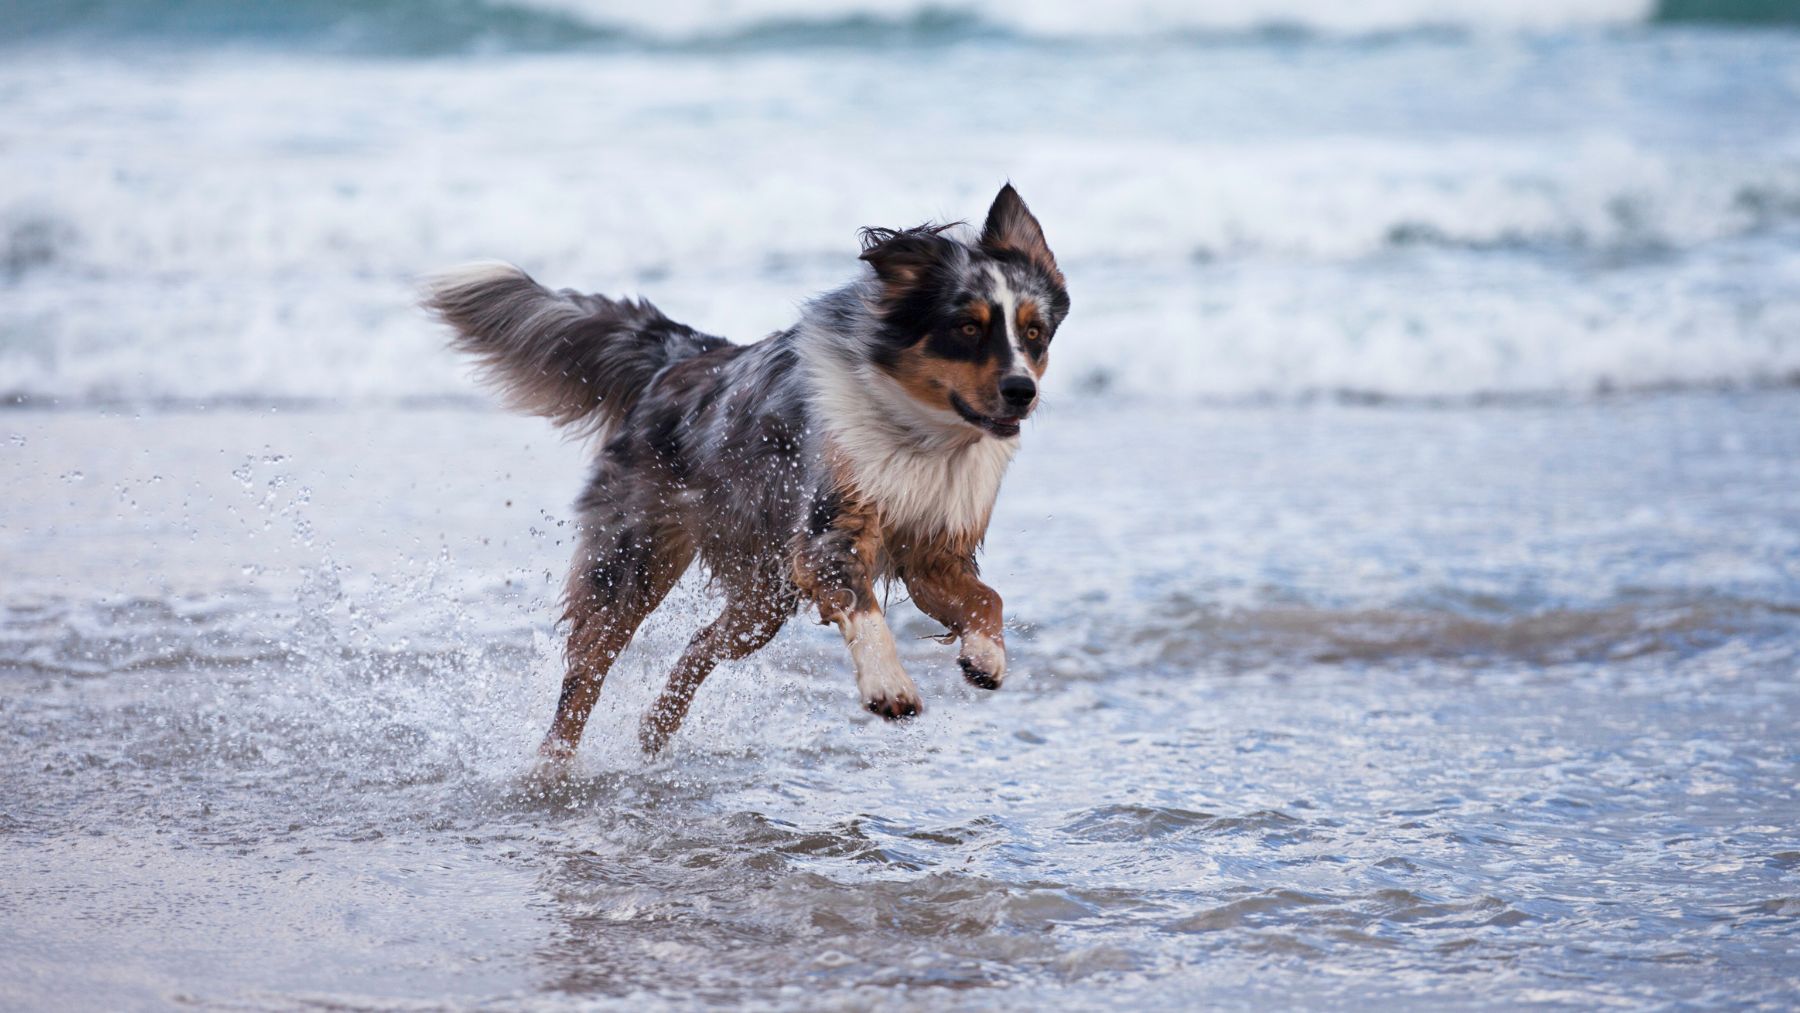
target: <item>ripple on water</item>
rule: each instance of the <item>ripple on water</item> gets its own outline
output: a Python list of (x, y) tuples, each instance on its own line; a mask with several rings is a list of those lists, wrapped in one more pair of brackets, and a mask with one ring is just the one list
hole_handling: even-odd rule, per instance
[(1059, 829), (1073, 839), (1102, 842), (1124, 842), (1156, 839), (1185, 834), (1220, 835), (1244, 834), (1292, 840), (1301, 821), (1279, 810), (1260, 810), (1236, 816), (1225, 816), (1173, 807), (1137, 805), (1106, 805), (1086, 811)]
[[(249, 589), (82, 600), (48, 594), (0, 603), (0, 833), (6, 945), (48, 982), (61, 967), (170, 968), (196, 988), (133, 981), (148, 1006), (177, 993), (203, 1005), (307, 1002), (322, 971), (343, 982), (330, 1001), (351, 1008), (416, 994), (455, 1004), (870, 1006), (1342, 1006), (1648, 1002), (1792, 1006), (1800, 908), (1793, 737), (1800, 616), (1768, 580), (1714, 593), (1683, 569), (1653, 591), (1507, 571), (1513, 592), (1458, 597), (1413, 579), (1405, 594), (1367, 593), (1358, 581), (1211, 596), (1204, 581), (1111, 598), (1055, 576), (1061, 558), (1035, 560), (1050, 576), (1005, 586), (1026, 626), (1008, 636), (1017, 678), (997, 695), (967, 689), (922, 618), (895, 617), (930, 707), (917, 723), (891, 728), (859, 713), (836, 638), (798, 623), (768, 651), (713, 675), (666, 756), (639, 756), (634, 725), (708, 603), (696, 596), (644, 631), (610, 678), (578, 765), (560, 780), (528, 775), (559, 672), (549, 604), (481, 576), (348, 587), (318, 576), (294, 602)], [(1654, 531), (1717, 553), (1720, 527)], [(1354, 563), (1357, 552), (1318, 534), (1300, 548)]]

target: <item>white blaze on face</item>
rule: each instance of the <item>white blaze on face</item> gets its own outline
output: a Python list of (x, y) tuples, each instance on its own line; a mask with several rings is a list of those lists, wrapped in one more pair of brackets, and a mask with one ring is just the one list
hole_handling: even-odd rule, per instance
[(1006, 335), (1015, 365), (1014, 373), (1028, 373), (1028, 359), (1022, 345), (1022, 337), (1019, 333), (1017, 324), (1018, 310), (1018, 298), (1000, 265), (990, 263), (988, 270), (994, 284), (994, 300), (1000, 308)]

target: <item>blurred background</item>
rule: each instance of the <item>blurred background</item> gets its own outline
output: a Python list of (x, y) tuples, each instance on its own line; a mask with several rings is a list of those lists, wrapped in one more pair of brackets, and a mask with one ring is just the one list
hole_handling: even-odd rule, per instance
[[(1032, 2), (457, 0), (0, 0), (0, 1008), (1105, 1008), (1800, 1007), (1800, 2), (1676, 0)], [(668, 752), (645, 759), (634, 732), (677, 651), (718, 608), (692, 574), (613, 668), (573, 775), (550, 785), (526, 777), (562, 676), (557, 604), (587, 449), (495, 407), (412, 302), (418, 276), (476, 257), (514, 260), (551, 286), (649, 296), (675, 319), (743, 341), (791, 324), (803, 299), (854, 277), (857, 227), (979, 217), (1008, 178), (1041, 217), (1074, 299), (981, 558), (1008, 611), (1009, 682), (999, 694), (974, 691), (898, 588), (889, 613), (927, 712), (901, 727), (859, 712), (841, 640), (807, 621), (709, 679)]]
[(1110, 4), (679, 0), (639, 5), (582, 0), (235, 3), (228, 0), (13, 2), (6, 4), (0, 179), (0, 395), (59, 404), (420, 400), (477, 397), (407, 299), (415, 275), (476, 256), (512, 259), (554, 286), (650, 295), (675, 318), (745, 341), (792, 322), (796, 302), (847, 277), (857, 226), (979, 216), (1000, 181), (1011, 178), (1041, 215), (1075, 285), (1076, 327), (1059, 347), (1051, 389), (1234, 399), (1320, 395), (1427, 398), (1793, 382), (1800, 369), (1800, 86), (1793, 3), (1661, 0), (1114, 3)]

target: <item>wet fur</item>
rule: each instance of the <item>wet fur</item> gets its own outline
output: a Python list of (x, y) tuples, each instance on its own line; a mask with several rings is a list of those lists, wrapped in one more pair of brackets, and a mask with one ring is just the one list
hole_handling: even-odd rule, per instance
[(916, 688), (901, 669), (874, 588), (890, 579), (904, 580), (920, 608), (963, 641), (961, 664), (971, 683), (996, 689), (1005, 675), (1000, 596), (979, 580), (976, 560), (1003, 474), (1018, 446), (1017, 423), (1035, 404), (1017, 398), (1045, 370), (1050, 339), (1070, 308), (1063, 278), (1031, 212), (1009, 185), (997, 197), (978, 238), (945, 226), (863, 230), (864, 276), (807, 304), (797, 325), (750, 345), (737, 345), (670, 320), (647, 302), (547, 290), (510, 264), (479, 264), (440, 276), (429, 285), (423, 303), (454, 330), (453, 347), (471, 355), (511, 406), (600, 439), (591, 477), (578, 502), (581, 535), (565, 593), (568, 671), (544, 753), (558, 759), (572, 755), (606, 672), (642, 622), (696, 559), (707, 567), (727, 600), (719, 619), (695, 636), (642, 726), (642, 744), (655, 752), (679, 726), (695, 691), (715, 665), (763, 647), (804, 604), (844, 631), (866, 707), (893, 719), (921, 709)]

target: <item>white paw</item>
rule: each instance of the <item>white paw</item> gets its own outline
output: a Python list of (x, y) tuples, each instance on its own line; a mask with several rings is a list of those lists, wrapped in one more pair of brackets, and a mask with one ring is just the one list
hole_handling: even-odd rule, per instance
[(964, 636), (958, 662), (967, 681), (980, 688), (992, 690), (1000, 688), (1005, 676), (1006, 664), (1005, 652), (1002, 644), (979, 633), (970, 632)]
[(918, 688), (901, 666), (891, 633), (880, 613), (855, 614), (843, 623), (843, 631), (855, 664), (857, 684), (865, 709), (892, 720), (914, 716), (923, 710)]
[(897, 720), (917, 716), (923, 709), (916, 685), (904, 672), (895, 672), (893, 676), (882, 680), (859, 678), (858, 683), (864, 706), (867, 710), (889, 720)]

